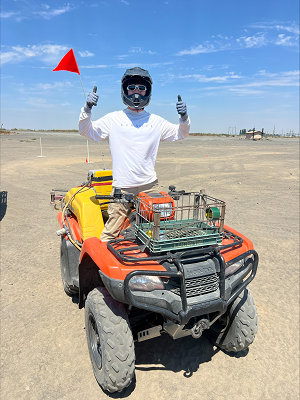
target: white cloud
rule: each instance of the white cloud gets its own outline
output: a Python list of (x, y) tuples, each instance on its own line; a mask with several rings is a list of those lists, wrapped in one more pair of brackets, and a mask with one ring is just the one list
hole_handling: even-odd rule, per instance
[(0, 14), (0, 18), (6, 19), (5, 18), (9, 19), (13, 19), (18, 22), (22, 22), (21, 21), (28, 18), (27, 16), (23, 15), (19, 12), (14, 12), (10, 11), (12, 12), (1, 12)]
[(55, 82), (54, 84), (44, 83), (46, 84), (42, 83), (36, 84), (33, 89), (44, 90), (60, 89), (63, 88), (72, 87), (73, 85), (69, 82)]
[(289, 46), (297, 46), (298, 44), (294, 37), (290, 36), (286, 36), (285, 34), (280, 34), (279, 33), (278, 38), (275, 43), (276, 45)]
[(280, 74), (275, 77), (272, 79), (260, 81), (256, 81), (246, 84), (245, 84), (241, 86), (248, 87), (258, 87), (271, 86), (286, 87), (284, 86), (298, 87), (299, 85), (299, 73), (298, 71), (298, 76), (291, 76)]
[[(61, 15), (74, 9), (72, 5), (68, 3), (60, 7), (55, 8), (51, 8), (51, 6), (45, 3), (40, 5), (38, 3), (22, 0), (23, 6), (21, 11), (5, 11), (0, 13), (0, 18), (12, 19), (19, 22), (25, 19), (42, 17), (43, 18), (49, 20), (54, 17)], [(36, 10), (38, 6), (38, 12)]]
[[(298, 88), (299, 84), (299, 71), (291, 70), (293, 71), (285, 71), (274, 73), (265, 70), (261, 70), (251, 77), (241, 77), (244, 81), (243, 83), (235, 84), (230, 83), (229, 78), (235, 75), (228, 76), (228, 79), (221, 79), (225, 77), (214, 77), (206, 79), (206, 77), (200, 76), (199, 80), (197, 75), (193, 77), (199, 82), (204, 83), (208, 82), (213, 83), (222, 83), (222, 85), (208, 86), (202, 85), (198, 88), (195, 88), (191, 91), (202, 91), (208, 96), (214, 96), (221, 92), (229, 92), (234, 93), (239, 96), (269, 96), (270, 92), (274, 94), (276, 89), (285, 88)], [(284, 96), (281, 90), (280, 95)]]
[(60, 45), (45, 44), (45, 45), (12, 46), (9, 51), (5, 52), (1, 52), (1, 64), (12, 63), (18, 63), (30, 59), (36, 58), (40, 58), (44, 62), (49, 64), (54, 63), (59, 61), (64, 52), (70, 48)]
[(219, 37), (217, 38), (228, 40), (228, 37), (226, 36), (224, 36), (220, 34), (216, 35), (216, 37)]
[(116, 59), (123, 60), (123, 59), (128, 57), (132, 55), (133, 54), (148, 54), (153, 55), (157, 54), (156, 52), (149, 50), (145, 50), (141, 47), (132, 47), (128, 50), (128, 54), (123, 54), (115, 56)]
[(129, 53), (146, 54), (153, 54), (151, 55), (157, 54), (157, 53), (150, 50), (143, 50), (143, 48), (139, 47), (132, 47), (129, 51)]
[(289, 23), (289, 25), (281, 24), (283, 23), (274, 22), (271, 22), (267, 23), (255, 23), (250, 26), (251, 28), (266, 29), (274, 29), (278, 31), (285, 31), (299, 35), (299, 26), (294, 22)]
[(267, 41), (265, 37), (265, 34), (261, 33), (260, 33), (253, 36), (247, 37), (244, 36), (237, 39), (236, 38), (237, 43), (238, 43), (243, 47), (249, 48), (254, 47), (260, 47), (267, 44)]
[[(254, 81), (242, 84), (232, 85), (225, 85), (221, 86), (207, 87), (200, 90), (221, 91), (227, 91), (234, 92), (239, 95), (260, 95), (267, 92), (268, 88), (276, 88), (293, 87), (295, 88), (299, 86), (299, 71), (287, 71), (276, 73), (272, 73), (263, 70), (254, 75)], [(257, 80), (257, 76), (267, 77), (268, 79)]]
[(88, 51), (83, 51), (85, 52), (78, 52), (81, 57), (93, 57), (94, 55), (95, 54)]
[(176, 54), (177, 56), (190, 55), (194, 55), (204, 53), (208, 53), (220, 51), (220, 49), (216, 49), (214, 45), (213, 44), (209, 44), (204, 46), (203, 45), (199, 45), (191, 48), (192, 49), (188, 49), (180, 51)]
[(273, 77), (278, 76), (278, 73), (271, 73), (265, 70), (260, 70), (256, 75), (264, 76), (269, 77)]
[(271, 44), (271, 45), (292, 46), (298, 45), (299, 41), (299, 29), (295, 24), (290, 26), (278, 25), (253, 25), (252, 27), (275, 29), (279, 30), (282, 29), (294, 34), (294, 37), (292, 34), (288, 36), (282, 33), (275, 37), (270, 35), (267, 36), (267, 32), (259, 32), (252, 35), (240, 37), (235, 39), (231, 36), (229, 37), (221, 34), (213, 35), (211, 41), (206, 41), (201, 44), (195, 45), (187, 49), (181, 50), (175, 54), (176, 56), (192, 55), (211, 53), (229, 50), (237, 50), (261, 47)]
[(293, 33), (299, 35), (300, 33), (299, 27), (294, 25), (292, 26), (288, 26), (276, 25), (276, 29), (279, 30), (286, 30), (288, 32)]
[(224, 64), (222, 65), (204, 65), (203, 64), (202, 69), (209, 71), (220, 69), (226, 69), (230, 68), (230, 65)]
[(130, 55), (127, 54), (123, 54), (125, 55), (119, 55), (114, 57), (119, 60), (123, 60), (123, 59), (128, 57)]
[(214, 65), (206, 65), (202, 67), (204, 70), (208, 70), (208, 71), (216, 69), (214, 67)]
[(121, 0), (121, 3), (123, 3), (127, 5), (131, 4), (125, 0)]
[(32, 46), (24, 47), (18, 46), (14, 46), (11, 48), (21, 56), (23, 56), (26, 58), (30, 58), (35, 56), (40, 53), (40, 50), (42, 49), (38, 49), (37, 46)]
[(148, 64), (136, 62), (134, 63), (122, 63), (114, 65), (113, 66), (113, 67), (125, 69), (136, 67), (138, 66), (146, 69), (159, 67), (165, 65), (171, 65), (174, 63), (171, 61), (167, 62), (159, 63), (146, 63)]
[(193, 55), (205, 53), (210, 53), (229, 50), (236, 50), (244, 48), (258, 47), (268, 44), (264, 33), (259, 33), (250, 37), (243, 36), (234, 40), (233, 37), (229, 37), (221, 35), (216, 35), (221, 40), (213, 40), (213, 42), (209, 42), (207, 41), (202, 44), (195, 46), (191, 48), (180, 51), (175, 55), (179, 56), (188, 55)]
[(0, 18), (9, 18), (13, 17), (17, 15), (19, 15), (19, 13), (13, 12), (1, 12), (0, 14)]
[(9, 52), (0, 52), (0, 55), (1, 65), (8, 63), (14, 60), (16, 56), (15, 52), (11, 52), (11, 51)]
[(244, 76), (236, 75), (233, 73), (229, 73), (228, 75), (220, 76), (208, 77), (204, 75), (197, 74), (187, 75), (182, 75), (177, 78), (180, 79), (192, 79), (197, 81), (198, 82), (204, 83), (211, 82), (215, 82), (219, 83), (226, 82), (229, 80), (234, 79), (240, 79)]
[(87, 65), (85, 66), (80, 66), (80, 69), (87, 68), (85, 69), (89, 69), (106, 68), (110, 66), (111, 65)]
[(63, 7), (55, 9), (50, 9), (50, 6), (46, 5), (43, 5), (44, 11), (37, 11), (32, 14), (38, 15), (46, 19), (50, 19), (53, 17), (58, 16), (72, 10), (73, 8), (68, 4)]
[(242, 96), (257, 95), (261, 95), (265, 93), (265, 92), (261, 90), (257, 90), (245, 88), (241, 88), (235, 87), (237, 88), (229, 88), (228, 90)]
[(49, 109), (49, 107), (53, 108), (57, 106), (53, 104), (49, 104), (47, 101), (47, 99), (40, 97), (29, 97), (28, 99), (27, 97), (25, 103), (35, 108), (46, 109), (44, 108)]
[(298, 71), (296, 70), (292, 70), (294, 71), (290, 71), (282, 72), (281, 75), (284, 76), (294, 76), (299, 77), (299, 71), (300, 73), (299, 69)]
[(277, 73), (272, 73), (268, 71), (264, 70), (261, 70), (255, 75), (270, 78), (269, 80), (256, 82), (248, 84), (250, 86), (299, 86), (299, 71), (296, 70), (279, 72)]

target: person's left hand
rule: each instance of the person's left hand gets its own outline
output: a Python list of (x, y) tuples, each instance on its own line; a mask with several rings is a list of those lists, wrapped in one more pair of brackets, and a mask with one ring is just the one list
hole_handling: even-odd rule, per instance
[(176, 108), (179, 115), (180, 113), (181, 117), (185, 116), (187, 113), (187, 107), (185, 102), (184, 102), (180, 99), (176, 104)]

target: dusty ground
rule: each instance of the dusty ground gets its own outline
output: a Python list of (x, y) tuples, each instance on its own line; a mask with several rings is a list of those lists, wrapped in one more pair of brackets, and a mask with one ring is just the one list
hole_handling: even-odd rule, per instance
[[(260, 257), (259, 269), (256, 279), (249, 285), (259, 312), (259, 329), (255, 340), (247, 353), (231, 356), (213, 347), (205, 337), (195, 340), (190, 337), (175, 341), (166, 335), (136, 345), (136, 381), (123, 394), (110, 397), (134, 400), (146, 399), (257, 400), (299, 400), (299, 222), (299, 141), (295, 139), (277, 139), (253, 142), (232, 138), (191, 137), (183, 141), (161, 144), (157, 162), (157, 172), (161, 186), (165, 188), (174, 183), (178, 189), (196, 189), (205, 188), (207, 193), (227, 202), (226, 223), (251, 238)], [(84, 327), (84, 312), (64, 294), (60, 278), (59, 253), (59, 239), (54, 232), (58, 229), (55, 210), (49, 206), (49, 194), (52, 188), (69, 188), (85, 180), (88, 169), (102, 168), (99, 145), (90, 142), (90, 158), (95, 164), (86, 164), (86, 140), (76, 134), (55, 134), (24, 133), (1, 136), (1, 189), (3, 205), (1, 215), (1, 395), (2, 400), (104, 399), (108, 397), (101, 389), (94, 378), (89, 358)], [(105, 142), (102, 147), (107, 167), (111, 165), (108, 146)], [(45, 158), (37, 157), (40, 153), (39, 140), (41, 136)]]

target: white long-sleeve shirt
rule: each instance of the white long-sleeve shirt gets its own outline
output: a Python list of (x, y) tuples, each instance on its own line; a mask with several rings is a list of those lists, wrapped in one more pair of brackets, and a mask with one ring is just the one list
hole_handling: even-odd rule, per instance
[(155, 171), (155, 166), (158, 149), (160, 141), (174, 141), (188, 137), (190, 126), (190, 122), (189, 118), (183, 122), (179, 117), (179, 125), (173, 124), (158, 116), (145, 111), (137, 112), (126, 109), (119, 111), (110, 113), (99, 119), (93, 122), (91, 119), (91, 113), (86, 113), (83, 107), (79, 119), (79, 134), (95, 141), (108, 140), (112, 159), (113, 181), (113, 186), (120, 188), (127, 188), (140, 186), (151, 183), (157, 179)]

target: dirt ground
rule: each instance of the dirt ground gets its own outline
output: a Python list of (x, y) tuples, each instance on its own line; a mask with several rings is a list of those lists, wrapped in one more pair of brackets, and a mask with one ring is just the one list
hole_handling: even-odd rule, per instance
[[(243, 233), (252, 240), (260, 258), (257, 276), (249, 286), (259, 313), (259, 328), (254, 342), (246, 352), (232, 356), (217, 349), (204, 337), (197, 340), (189, 337), (175, 341), (167, 335), (136, 344), (136, 381), (122, 393), (109, 396), (101, 390), (94, 378), (87, 348), (84, 324), (84, 311), (64, 293), (60, 276), (59, 239), (55, 232), (59, 227), (56, 217), (57, 212), (49, 204), (51, 188), (68, 189), (85, 181), (89, 169), (103, 169), (99, 144), (90, 141), (89, 148), (91, 164), (85, 163), (87, 155), (87, 140), (76, 134), (22, 133), (1, 136), (1, 342), (1, 400), (87, 399), (126, 398), (133, 400), (147, 399), (256, 400), (299, 400), (299, 139), (278, 139), (258, 141), (248, 141), (235, 137), (193, 137), (173, 143), (161, 143), (157, 161), (157, 173), (161, 187), (167, 189), (171, 183), (179, 189), (194, 190), (205, 189), (207, 193), (227, 202), (225, 223)], [(107, 169), (111, 166), (108, 143), (100, 143)], [(45, 157), (40, 157), (40, 136)]]

